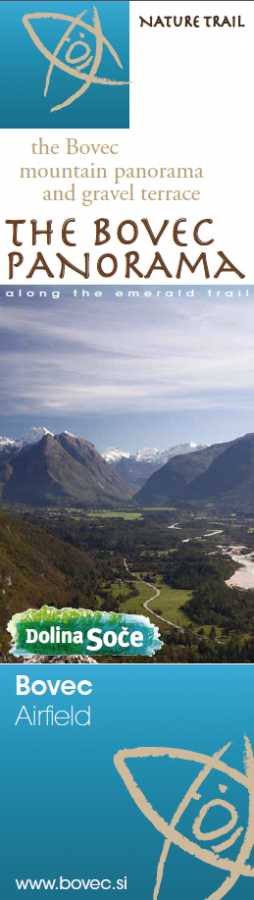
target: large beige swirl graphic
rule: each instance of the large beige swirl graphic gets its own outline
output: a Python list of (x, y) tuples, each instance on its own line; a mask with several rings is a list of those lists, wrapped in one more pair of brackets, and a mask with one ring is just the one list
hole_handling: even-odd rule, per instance
[[(83, 86), (62, 103), (52, 108), (51, 113), (59, 110), (71, 104), (84, 93), (86, 92), (92, 83), (115, 86), (121, 86), (130, 83), (123, 81), (113, 81), (106, 78), (98, 78), (96, 75), (102, 58), (103, 46), (105, 44), (119, 67), (123, 68), (118, 55), (107, 39), (103, 36), (100, 22), (96, 6), (94, 9), (93, 26), (86, 24), (82, 18), (88, 10), (85, 10), (75, 17), (53, 12), (45, 12), (29, 13), (24, 16), (22, 21), (33, 42), (50, 63), (45, 84), (44, 95), (46, 97), (54, 65), (68, 74), (82, 81)], [(52, 19), (65, 21), (70, 23), (56, 47), (53, 55), (43, 44), (31, 24), (31, 20), (38, 20), (40, 19)], [(89, 45), (82, 40), (73, 42), (65, 54), (66, 63), (57, 57), (65, 42), (70, 43), (70, 35), (76, 25), (83, 29), (79, 36), (84, 38), (84, 29), (96, 37), (96, 48), (94, 58)], [(83, 71), (92, 61), (92, 65), (89, 74)], [(76, 47), (83, 47), (85, 52), (79, 53)], [(73, 51), (80, 54), (72, 56)]]
[[(156, 883), (152, 900), (157, 900), (159, 893), (165, 864), (171, 844), (174, 844), (197, 859), (221, 870), (229, 873), (219, 888), (204, 900), (220, 900), (231, 890), (241, 875), (254, 878), (254, 868), (246, 864), (254, 844), (254, 761), (251, 744), (245, 735), (244, 774), (224, 763), (221, 758), (231, 744), (228, 744), (211, 756), (183, 749), (169, 748), (140, 748), (119, 750), (114, 759), (114, 764), (133, 800), (144, 815), (165, 838), (164, 844), (158, 865)], [(211, 849), (205, 849), (181, 834), (177, 827), (181, 817), (192, 799), (200, 800), (201, 796), (198, 792), (201, 785), (212, 770), (216, 770), (223, 775), (229, 777), (247, 789), (249, 797), (248, 821), (241, 847), (235, 861), (218, 855), (235, 843), (244, 830), (242, 826), (238, 827), (228, 840), (213, 845)], [(202, 769), (187, 791), (174, 814), (170, 823), (166, 822), (153, 808), (134, 780), (126, 763), (126, 759), (141, 759), (152, 757), (166, 757), (187, 761), (196, 762), (202, 765)], [(200, 841), (215, 840), (225, 835), (235, 827), (238, 819), (238, 814), (234, 806), (220, 797), (210, 801), (202, 807), (192, 826), (193, 835)], [(227, 824), (211, 832), (205, 832), (201, 827), (209, 808), (222, 805), (231, 815)], [(220, 793), (226, 793), (227, 785), (219, 784)]]

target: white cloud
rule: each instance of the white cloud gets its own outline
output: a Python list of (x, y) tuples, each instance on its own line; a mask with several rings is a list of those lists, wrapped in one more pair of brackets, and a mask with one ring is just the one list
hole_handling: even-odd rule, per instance
[(254, 385), (254, 307), (248, 300), (204, 299), (178, 300), (124, 301), (120, 304), (114, 299), (84, 301), (65, 297), (63, 302), (53, 306), (48, 303), (0, 306), (1, 381), (0, 396), (7, 411), (23, 410), (40, 413), (55, 410), (81, 413), (118, 410), (149, 411), (191, 408), (197, 409), (239, 405), (239, 395), (244, 406), (251, 407)]

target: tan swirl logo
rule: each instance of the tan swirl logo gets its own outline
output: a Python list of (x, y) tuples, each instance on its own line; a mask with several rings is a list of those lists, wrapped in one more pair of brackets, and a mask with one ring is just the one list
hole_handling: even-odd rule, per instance
[[(25, 15), (22, 21), (33, 42), (50, 63), (45, 84), (44, 95), (46, 97), (52, 72), (55, 66), (71, 76), (79, 79), (82, 83), (81, 87), (62, 103), (52, 108), (51, 113), (59, 110), (71, 104), (86, 92), (92, 83), (104, 85), (121, 86), (130, 83), (123, 81), (113, 81), (106, 78), (100, 78), (96, 76), (102, 57), (104, 43), (105, 44), (119, 67), (123, 68), (117, 53), (107, 39), (103, 35), (97, 10), (94, 6), (93, 26), (84, 22), (83, 17), (87, 11), (86, 9), (76, 17), (52, 12), (39, 12)], [(30, 20), (53, 19), (70, 23), (57, 45), (53, 54), (45, 47), (33, 28)], [(70, 36), (76, 25), (83, 30), (79, 34), (81, 40), (75, 41), (68, 47), (65, 56), (66, 63), (59, 58), (59, 54), (64, 44), (72, 42)], [(95, 55), (91, 54), (90, 45), (81, 39), (85, 37), (84, 30), (95, 36), (96, 44)], [(89, 74), (83, 71), (92, 63)]]
[[(228, 873), (221, 886), (205, 900), (220, 900), (231, 890), (241, 875), (254, 878), (254, 868), (246, 864), (254, 844), (254, 762), (252, 750), (249, 740), (245, 737), (244, 774), (224, 763), (221, 758), (230, 745), (228, 744), (211, 756), (182, 749), (170, 748), (137, 748), (130, 750), (120, 750), (114, 757), (115, 766), (135, 803), (144, 815), (165, 838), (162, 852), (158, 863), (156, 883), (152, 900), (157, 900), (163, 876), (164, 867), (171, 844), (174, 844), (197, 859), (220, 870)], [(202, 769), (187, 791), (174, 814), (170, 823), (166, 822), (153, 808), (135, 782), (125, 760), (130, 759), (158, 758), (165, 757), (187, 761), (196, 762), (202, 765)], [(238, 813), (233, 805), (220, 797), (214, 799), (203, 805), (192, 826), (193, 836), (201, 842), (218, 839), (233, 831), (229, 838), (212, 845), (211, 849), (206, 849), (184, 836), (177, 827), (191, 800), (201, 800), (199, 788), (213, 769), (217, 770), (222, 776), (226, 776), (247, 789), (249, 797), (248, 821), (241, 847), (235, 861), (219, 855), (235, 844), (244, 831), (241, 825), (234, 831), (238, 818)], [(205, 831), (203, 825), (204, 820), (210, 808), (219, 806), (225, 808), (229, 814), (229, 820), (227, 824), (212, 831)], [(227, 792), (228, 786), (222, 783), (218, 786), (221, 794)]]

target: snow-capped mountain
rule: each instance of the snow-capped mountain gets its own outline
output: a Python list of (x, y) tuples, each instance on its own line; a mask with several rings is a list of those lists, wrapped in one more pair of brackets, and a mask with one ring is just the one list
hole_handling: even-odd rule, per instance
[(113, 447), (109, 447), (102, 455), (105, 460), (111, 464), (116, 464), (122, 459), (127, 459), (134, 460), (137, 462), (142, 462), (155, 463), (159, 465), (164, 465), (171, 457), (183, 454), (194, 452), (203, 449), (205, 445), (199, 445), (193, 442), (173, 446), (164, 452), (155, 447), (144, 447), (131, 454), (130, 452)]
[(205, 449), (206, 445), (201, 444), (197, 444), (194, 442), (188, 442), (190, 443), (185, 443), (177, 445), (172, 446), (167, 450), (159, 454), (158, 459), (163, 466), (170, 459), (176, 456), (196, 452)]
[[(109, 447), (101, 454), (105, 461), (112, 465), (116, 465), (122, 460), (127, 460), (134, 461), (138, 463), (149, 463), (154, 464), (156, 468), (165, 464), (171, 457), (192, 452), (203, 449), (205, 445), (199, 445), (193, 442), (173, 446), (164, 452), (155, 447), (144, 447), (138, 450), (134, 453), (114, 447)], [(17, 439), (12, 439), (5, 436), (0, 437), (0, 451), (11, 452), (18, 452), (28, 447), (37, 443), (46, 435), (55, 436), (46, 427), (40, 426), (39, 427), (33, 426), (23, 435)], [(74, 438), (76, 436), (67, 431), (62, 432)]]
[[(30, 493), (39, 505), (46, 498), (48, 487), (42, 486), (40, 495), (38, 486), (40, 478), (40, 470), (36, 468), (39, 461), (43, 458), (43, 471), (45, 470), (46, 460), (49, 459), (49, 471), (51, 457), (55, 459), (59, 457), (59, 468), (58, 489), (61, 494), (71, 480), (71, 473), (75, 459), (85, 455), (85, 466), (91, 469), (91, 478), (100, 492), (100, 504), (101, 502), (101, 491), (107, 490), (110, 504), (114, 497), (128, 499), (135, 491), (143, 487), (152, 474), (164, 466), (173, 457), (203, 449), (201, 445), (192, 442), (173, 446), (162, 452), (156, 447), (144, 447), (132, 454), (128, 451), (110, 446), (103, 454), (99, 454), (89, 442), (66, 431), (59, 435), (54, 435), (45, 427), (33, 426), (23, 436), (15, 440), (5, 437), (0, 437), (0, 493), (6, 500), (29, 503)], [(89, 496), (92, 502), (92, 494), (87, 485), (85, 490), (83, 480), (79, 487), (79, 496), (88, 501)], [(77, 499), (73, 481), (72, 497)], [(19, 491), (15, 486), (19, 481)], [(29, 478), (32, 482), (29, 488)], [(33, 470), (36, 475), (33, 479)], [(24, 481), (24, 493), (22, 486)]]
[(4, 437), (0, 437), (0, 451), (14, 452), (18, 452), (24, 449), (29, 446), (37, 443), (47, 434), (52, 434), (44, 427), (31, 427), (21, 438), (15, 440)]
[(25, 433), (20, 439), (15, 441), (15, 446), (18, 451), (28, 446), (38, 443), (45, 435), (49, 434), (52, 436), (54, 435), (44, 427), (31, 427), (28, 432)]
[(2, 451), (0, 455), (0, 500), (9, 503), (20, 503), (30, 506), (82, 506), (90, 508), (114, 507), (131, 499), (134, 489), (123, 481), (114, 468), (105, 462), (93, 444), (82, 438), (74, 436), (67, 432), (53, 436), (46, 428), (32, 430), (6, 452)]
[(4, 436), (0, 436), (0, 453), (2, 449), (3, 450), (10, 449), (15, 443), (15, 441)]
[(102, 455), (106, 462), (110, 463), (111, 464), (116, 463), (121, 460), (120, 459), (124, 458), (129, 459), (131, 455), (129, 452), (118, 449), (113, 447), (110, 447), (106, 449)]
[(145, 447), (137, 451), (135, 455), (136, 461), (143, 461), (161, 464), (162, 465), (166, 463), (171, 457), (192, 452), (203, 449), (205, 445), (198, 445), (193, 442), (173, 446), (165, 451), (161, 451), (154, 447)]
[(204, 449), (204, 445), (199, 445), (194, 442), (189, 442), (171, 447), (165, 451), (161, 451), (155, 447), (143, 447), (133, 454), (116, 448), (110, 448), (102, 454), (104, 458), (128, 484), (141, 488), (154, 472), (163, 467), (170, 459), (179, 455), (187, 454)]
[(113, 447), (110, 447), (102, 453), (103, 458), (110, 464), (116, 464), (122, 459), (129, 459), (133, 460), (140, 461), (154, 462), (160, 454), (160, 451), (156, 448), (145, 447), (139, 450), (135, 453), (130, 453), (130, 452)]
[(160, 457), (160, 451), (155, 447), (144, 447), (142, 448), (136, 452), (135, 457), (136, 461), (142, 461), (153, 462), (157, 461), (158, 457), (159, 455)]

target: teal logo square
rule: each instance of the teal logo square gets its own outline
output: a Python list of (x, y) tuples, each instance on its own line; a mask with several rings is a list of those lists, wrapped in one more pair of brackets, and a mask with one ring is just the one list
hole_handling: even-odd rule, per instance
[(82, 3), (71, 0), (32, 2), (15, 0), (11, 4), (5, 1), (1, 5), (1, 50), (0, 59), (2, 91), (1, 108), (1, 127), (6, 128), (67, 128), (129, 128), (129, 2), (106, 0)]

